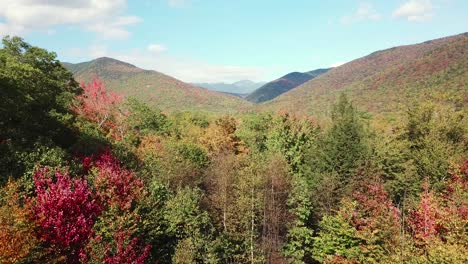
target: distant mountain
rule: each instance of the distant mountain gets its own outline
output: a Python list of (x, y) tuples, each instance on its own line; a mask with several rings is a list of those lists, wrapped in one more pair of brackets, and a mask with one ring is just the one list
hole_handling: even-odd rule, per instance
[(257, 89), (267, 83), (265, 82), (254, 82), (250, 80), (243, 80), (233, 83), (233, 85), (241, 89), (238, 90), (239, 93), (250, 93)]
[(409, 105), (417, 101), (430, 101), (445, 104), (464, 106), (468, 100), (468, 33), (424, 42), (419, 44), (396, 47), (384, 50), (378, 51), (335, 68), (317, 78), (313, 79), (261, 106), (265, 110), (296, 112), (317, 115), (322, 115), (328, 110), (342, 92), (346, 93), (359, 109), (366, 111), (388, 115), (404, 110)]
[(256, 103), (260, 103), (271, 100), (276, 97), (322, 74), (326, 72), (331, 69), (319, 69), (303, 73), (299, 72), (293, 72), (271, 82), (267, 83), (250, 94), (245, 98), (249, 101)]
[(155, 71), (141, 69), (131, 64), (110, 58), (104, 57), (90, 61), (75, 64), (69, 63), (63, 63), (64, 66), (70, 70), (78, 81), (83, 82), (90, 82), (93, 78), (98, 77), (107, 85), (108, 89), (119, 93), (125, 96), (132, 96), (157, 107), (165, 111), (186, 110), (197, 110), (217, 112), (235, 112), (245, 110), (250, 106), (249, 103), (235, 96), (225, 94), (198, 87), (188, 84), (166, 75)]
[(215, 91), (237, 94), (248, 94), (265, 84), (265, 82), (255, 82), (248, 80), (242, 80), (232, 83), (222, 83), (224, 82), (216, 83), (192, 83), (193, 85)]

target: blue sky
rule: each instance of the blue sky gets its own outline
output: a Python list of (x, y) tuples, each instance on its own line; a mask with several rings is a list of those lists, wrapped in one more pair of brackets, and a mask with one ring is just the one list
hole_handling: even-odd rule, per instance
[(245, 0), (57, 0), (0, 0), (0, 34), (20, 35), (33, 44), (56, 52), (60, 60), (71, 62), (80, 62), (103, 56), (109, 56), (129, 62), (143, 68), (156, 70), (188, 82), (231, 82), (243, 79), (260, 80), (272, 80), (292, 71), (305, 71), (337, 65), (366, 55), (374, 51), (400, 45), (411, 44), (468, 31), (468, 0), (413, 0), (359, 1), (351, 0), (335, 1), (289, 0), (285, 1)]

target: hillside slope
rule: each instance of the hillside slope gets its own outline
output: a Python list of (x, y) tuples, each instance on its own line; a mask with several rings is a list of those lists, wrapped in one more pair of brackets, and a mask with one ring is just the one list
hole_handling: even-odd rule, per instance
[(299, 72), (293, 72), (271, 82), (267, 83), (250, 94), (246, 98), (249, 102), (260, 103), (268, 101), (308, 81), (328, 71), (330, 69), (319, 69), (312, 71), (303, 73)]
[(419, 44), (397, 47), (375, 52), (365, 57), (352, 61), (334, 69), (292, 90), (261, 106), (261, 108), (269, 110), (295, 112), (319, 115), (324, 115), (324, 109), (328, 109), (341, 92), (345, 92), (355, 103), (359, 109), (375, 113), (392, 114), (405, 109), (407, 105), (412, 103), (416, 100), (423, 101), (434, 101), (453, 104), (465, 104), (468, 99), (468, 33), (424, 42)]
[(107, 86), (109, 90), (117, 92), (125, 96), (132, 96), (157, 107), (165, 111), (176, 111), (174, 110), (187, 111), (196, 110), (227, 113), (242, 111), (249, 108), (250, 104), (237, 97), (212, 91), (202, 88), (193, 86), (161, 73), (149, 70), (144, 70), (130, 64), (110, 58), (103, 57), (91, 61), (76, 64), (64, 63), (64, 66), (70, 70), (78, 81), (83, 82), (88, 82), (97, 77), (101, 79)]

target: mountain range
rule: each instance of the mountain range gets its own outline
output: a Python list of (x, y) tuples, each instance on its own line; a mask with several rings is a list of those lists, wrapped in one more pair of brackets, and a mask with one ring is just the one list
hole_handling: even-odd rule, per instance
[(210, 90), (222, 92), (232, 94), (241, 95), (245, 95), (249, 94), (260, 87), (266, 83), (267, 82), (256, 82), (249, 80), (243, 80), (232, 83), (226, 83), (222, 82), (216, 83), (192, 83), (192, 85), (205, 88)]
[[(253, 89), (260, 84), (250, 81), (242, 81), (231, 84), (188, 84), (159, 72), (141, 69), (131, 64), (105, 57), (77, 64), (64, 63), (78, 81), (88, 82), (97, 77), (104, 81), (108, 88), (124, 95), (138, 98), (165, 111), (186, 110), (199, 110), (226, 113), (232, 113), (253, 110), (293, 112), (319, 116), (324, 115), (340, 94), (345, 92), (360, 110), (388, 115), (401, 111), (416, 101), (431, 101), (445, 104), (465, 105), (468, 100), (468, 33), (432, 40), (417, 44), (395, 47), (375, 52), (335, 68), (318, 70), (307, 72), (293, 72), (262, 86), (246, 96), (245, 100), (235, 96)], [(217, 91), (208, 90), (197, 86), (204, 86)], [(259, 103), (256, 107), (250, 102)]]
[(64, 66), (71, 71), (79, 82), (91, 82), (95, 77), (103, 81), (108, 89), (124, 96), (129, 96), (134, 97), (159, 108), (165, 111), (189, 111), (196, 110), (228, 113), (241, 111), (250, 108), (250, 103), (235, 96), (213, 91), (188, 84), (169, 76), (156, 71), (141, 69), (131, 64), (107, 57), (103, 57), (91, 61), (74, 64), (70, 63), (63, 63)]

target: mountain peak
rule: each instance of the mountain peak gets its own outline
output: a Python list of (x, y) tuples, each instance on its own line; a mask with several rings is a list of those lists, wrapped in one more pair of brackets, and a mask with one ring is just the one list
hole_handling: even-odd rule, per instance
[(97, 64), (100, 66), (119, 65), (131, 68), (139, 68), (134, 65), (126, 62), (124, 62), (113, 58), (107, 57), (101, 57), (97, 58), (88, 62), (89, 63)]

